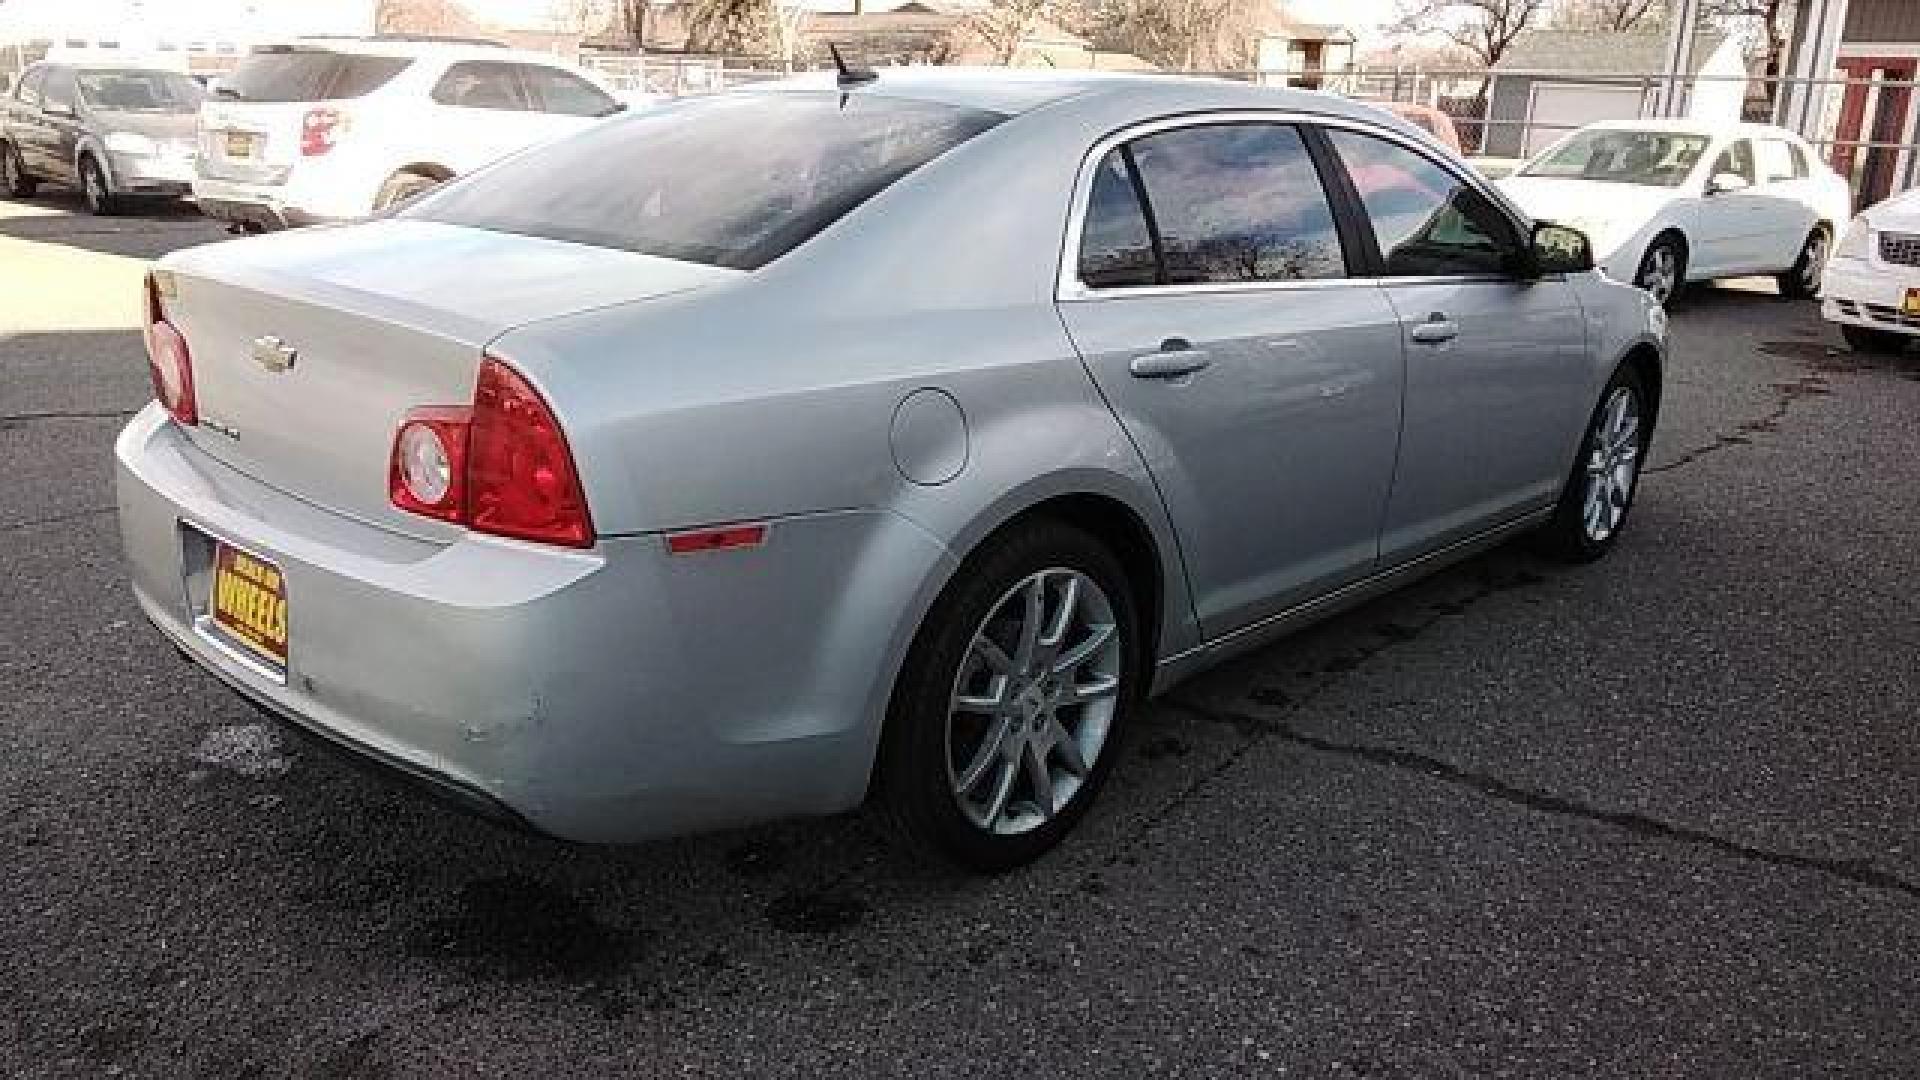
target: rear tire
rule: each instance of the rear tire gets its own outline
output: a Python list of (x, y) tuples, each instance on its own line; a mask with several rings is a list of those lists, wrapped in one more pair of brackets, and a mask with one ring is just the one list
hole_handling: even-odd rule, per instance
[(28, 175), (16, 148), (10, 143), (0, 143), (0, 186), (8, 197), (20, 199), (32, 198), (38, 190), (38, 181)]
[(1907, 336), (1888, 331), (1848, 324), (1841, 324), (1840, 329), (1845, 340), (1853, 351), (1864, 353), (1899, 353), (1905, 350), (1910, 340)]
[(1829, 234), (1824, 226), (1817, 226), (1809, 234), (1793, 267), (1776, 278), (1780, 295), (1790, 299), (1804, 299), (1817, 295), (1822, 283), (1830, 242)]
[(876, 769), (874, 803), (913, 853), (976, 872), (998, 872), (1026, 864), (1056, 845), (1087, 811), (1112, 768), (1131, 705), (1140, 694), (1145, 659), (1134, 594), (1120, 560), (1093, 536), (1069, 524), (1043, 519), (1018, 524), (969, 557), (925, 618), (895, 685)]
[(1642, 259), (1635, 276), (1634, 284), (1650, 294), (1662, 307), (1671, 309), (1676, 303), (1685, 283), (1687, 254), (1685, 244), (1677, 234), (1669, 232), (1656, 237), (1650, 244)]
[(444, 181), (420, 173), (410, 172), (401, 172), (393, 175), (382, 186), (376, 196), (373, 210), (377, 213), (384, 213), (438, 186)]
[(121, 202), (110, 189), (104, 171), (95, 158), (89, 154), (80, 159), (80, 177), (83, 196), (89, 212), (97, 216), (113, 216), (119, 212)]
[(1626, 525), (1652, 434), (1647, 388), (1632, 367), (1623, 364), (1614, 374), (1591, 415), (1578, 454), (1551, 520), (1536, 535), (1542, 553), (1572, 563), (1593, 562), (1609, 552)]

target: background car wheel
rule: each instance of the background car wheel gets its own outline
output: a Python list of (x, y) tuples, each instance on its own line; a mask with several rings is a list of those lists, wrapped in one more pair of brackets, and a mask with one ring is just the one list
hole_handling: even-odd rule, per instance
[(1646, 389), (1636, 372), (1624, 364), (1613, 376), (1592, 415), (1577, 458), (1553, 517), (1539, 535), (1542, 549), (1548, 554), (1572, 562), (1590, 562), (1603, 556), (1612, 547), (1626, 522), (1651, 437)]
[(1121, 563), (1104, 545), (1079, 528), (1046, 519), (1016, 526), (968, 559), (924, 621), (895, 686), (876, 772), (876, 803), (913, 851), (975, 871), (996, 872), (1027, 863), (1058, 843), (1086, 811), (1110, 771), (1126, 716), (1141, 687), (1143, 658), (1134, 597)]
[(1648, 292), (1664, 307), (1672, 307), (1685, 282), (1686, 254), (1684, 243), (1676, 236), (1670, 233), (1657, 237), (1647, 248), (1635, 277), (1635, 285)]
[(1906, 336), (1888, 331), (1848, 324), (1841, 324), (1842, 335), (1852, 350), (1867, 353), (1896, 353), (1904, 351), (1909, 340)]
[(81, 158), (80, 167), (82, 192), (89, 212), (98, 216), (109, 216), (118, 212), (119, 202), (109, 187), (103, 169), (91, 155)]
[(23, 163), (16, 149), (10, 144), (0, 144), (0, 186), (8, 196), (15, 198), (30, 198), (37, 192), (38, 182), (26, 174)]
[(442, 181), (420, 173), (402, 172), (390, 177), (382, 186), (376, 196), (374, 208), (375, 212), (385, 212), (439, 185)]
[(1779, 291), (1783, 297), (1798, 299), (1812, 297), (1819, 292), (1827, 260), (1830, 241), (1828, 231), (1823, 227), (1817, 227), (1809, 233), (1794, 267), (1777, 277)]

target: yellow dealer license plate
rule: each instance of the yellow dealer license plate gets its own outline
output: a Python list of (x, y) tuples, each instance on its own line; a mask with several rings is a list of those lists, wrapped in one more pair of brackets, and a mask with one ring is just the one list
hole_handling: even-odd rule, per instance
[(1905, 291), (1902, 308), (1905, 315), (1920, 316), (1920, 288), (1910, 288)]
[(210, 608), (211, 619), (221, 631), (278, 670), (283, 670), (287, 659), (288, 609), (284, 578), (278, 566), (219, 541), (216, 548)]
[(225, 135), (225, 147), (227, 156), (231, 158), (249, 158), (253, 156), (256, 143), (256, 136), (252, 133), (240, 131), (227, 131)]

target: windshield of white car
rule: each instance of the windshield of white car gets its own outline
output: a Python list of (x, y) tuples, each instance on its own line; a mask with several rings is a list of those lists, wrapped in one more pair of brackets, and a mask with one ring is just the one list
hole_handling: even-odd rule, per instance
[(410, 57), (354, 54), (327, 50), (273, 48), (248, 54), (231, 74), (220, 81), (218, 97), (258, 102), (292, 102), (342, 100), (361, 97), (386, 84), (412, 63)]
[(408, 206), (399, 216), (617, 249), (743, 270), (757, 269), (803, 243), (902, 177), (1005, 119), (1000, 113), (863, 93), (762, 93), (697, 97), (645, 110), (505, 161)]
[(163, 71), (121, 70), (82, 70), (77, 73), (77, 84), (82, 98), (93, 109), (101, 111), (178, 114), (195, 112), (205, 94), (201, 85), (184, 75)]
[(1600, 129), (1576, 133), (1526, 166), (1519, 175), (1540, 177), (1567, 178), (1673, 188), (1684, 182), (1711, 142), (1707, 136), (1675, 132)]

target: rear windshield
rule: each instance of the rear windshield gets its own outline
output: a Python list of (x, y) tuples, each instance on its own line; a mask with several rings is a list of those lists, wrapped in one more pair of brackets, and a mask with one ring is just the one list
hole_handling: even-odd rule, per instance
[(76, 76), (81, 97), (95, 110), (152, 113), (189, 113), (197, 111), (204, 93), (201, 85), (185, 75), (163, 71), (121, 70), (82, 70)]
[(289, 51), (269, 51), (250, 54), (221, 82), (220, 97), (266, 102), (295, 102), (358, 98), (384, 85), (412, 63), (408, 57), (361, 55), (302, 49)]
[(596, 126), (587, 132), (508, 160), (403, 210), (402, 216), (643, 253), (750, 271), (780, 257), (903, 176), (1004, 119), (1003, 114), (864, 94), (780, 94), (695, 97)]

